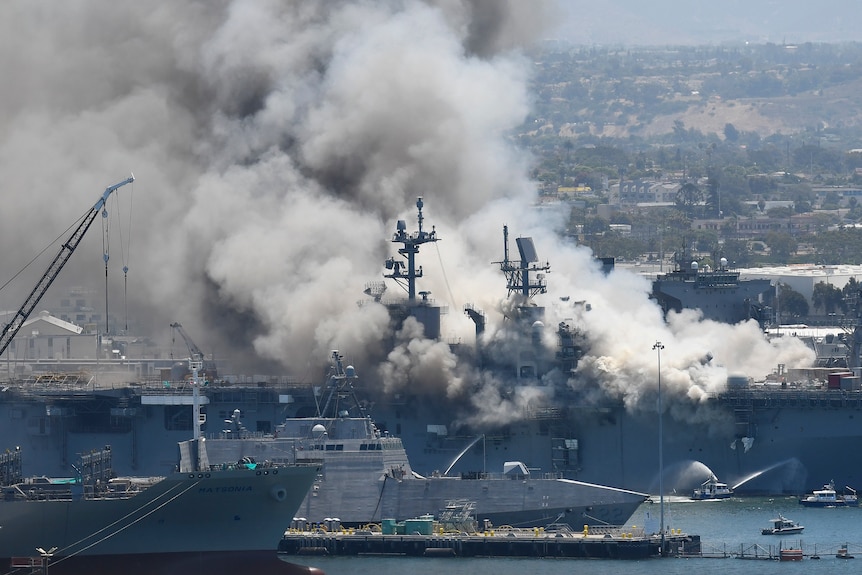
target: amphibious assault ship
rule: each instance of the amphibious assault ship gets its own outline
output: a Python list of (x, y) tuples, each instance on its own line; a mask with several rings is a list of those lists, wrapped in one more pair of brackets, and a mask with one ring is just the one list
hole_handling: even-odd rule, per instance
[[(520, 461), (531, 474), (551, 473), (568, 479), (642, 492), (658, 491), (658, 415), (655, 409), (630, 410), (620, 398), (590, 395), (566, 384), (566, 378), (576, 375), (580, 358), (588, 349), (588, 337), (577, 326), (565, 321), (556, 325), (557, 350), (549, 350), (542, 343), (545, 329), (542, 310), (532, 298), (543, 293), (548, 264), (540, 264), (531, 238), (517, 238), (519, 260), (509, 257), (508, 232), (504, 227), (504, 259), (498, 263), (506, 279), (511, 301), (506, 329), (517, 331), (523, 344), (495, 366), (477, 344), (474, 358), (461, 353), (460, 360), (509, 374), (515, 393), (520, 385), (542, 383), (552, 400), (529, 405), (520, 416), (500, 425), (462, 423), (468, 406), (449, 405), (404, 393), (374, 399), (371, 415), (380, 433), (400, 437), (412, 470), (426, 477), (452, 467), (454, 474), (504, 468), (505, 462)], [(726, 389), (698, 401), (666, 396), (663, 424), (663, 484), (669, 490), (689, 492), (711, 474), (719, 475), (738, 493), (800, 493), (819, 486), (824, 476), (849, 485), (862, 484), (862, 463), (840, 455), (852, 452), (862, 437), (862, 394), (851, 377), (835, 378), (825, 371), (798, 378), (796, 371), (779, 371), (773, 381), (755, 383), (746, 377), (728, 377)], [(172, 447), (192, 430), (191, 388), (181, 376), (167, 372), (155, 361), (126, 358), (101, 364), (128, 370), (114, 379), (131, 383), (111, 384), (89, 375), (71, 360), (64, 362), (65, 373), (12, 381), (0, 388), (0, 434), (11, 444), (24, 446), (34, 456), (34, 472), (65, 474), (76, 455), (99, 443), (114, 446), (114, 467), (124, 473), (167, 474), (173, 467)], [(236, 408), (244, 415), (245, 425), (253, 432), (272, 435), (286, 418), (312, 418), (320, 412), (314, 386), (284, 377), (249, 377), (214, 378), (201, 389), (206, 435), (218, 436)], [(416, 261), (421, 245), (438, 240), (436, 232), (423, 229), (422, 205), (419, 201), (419, 232), (408, 233), (405, 221), (399, 221), (392, 239), (407, 262), (388, 259), (385, 277), (404, 285), (409, 297), (401, 302), (383, 302), (381, 289), (370, 285), (367, 294), (389, 307), (395, 324), (411, 317), (423, 324), (426, 338), (440, 340), (440, 309), (416, 286), (423, 273)], [(485, 315), (469, 306), (463, 311), (475, 321), (477, 335), (485, 330)], [(47, 362), (33, 366), (50, 371), (59, 366)], [(375, 386), (367, 381), (359, 384), (363, 395)], [(562, 381), (546, 378), (550, 373), (563, 374)]]

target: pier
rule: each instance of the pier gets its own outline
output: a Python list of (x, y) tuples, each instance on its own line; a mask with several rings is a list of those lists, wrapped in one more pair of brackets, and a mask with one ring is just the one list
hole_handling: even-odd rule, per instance
[[(580, 533), (564, 528), (545, 530), (540, 528), (530, 529), (500, 528), (474, 533), (413, 530), (408, 533), (385, 533), (375, 527), (364, 529), (341, 529), (330, 532), (324, 529), (306, 531), (292, 529), (285, 534), (278, 547), (279, 553), (286, 555), (317, 555), (340, 556), (377, 555), (430, 557), (537, 557), (624, 559), (642, 559), (661, 556), (661, 539), (659, 535), (645, 535), (641, 529), (609, 527), (586, 528)], [(700, 553), (700, 536), (673, 531), (665, 535), (665, 556), (693, 556)]]

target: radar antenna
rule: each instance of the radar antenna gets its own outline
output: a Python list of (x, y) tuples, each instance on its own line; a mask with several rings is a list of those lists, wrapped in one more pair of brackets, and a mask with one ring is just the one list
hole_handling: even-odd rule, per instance
[[(503, 229), (504, 239), (504, 258), (502, 262), (497, 262), (507, 279), (507, 285), (509, 296), (516, 292), (529, 299), (538, 294), (544, 294), (548, 289), (542, 272), (550, 272), (550, 263), (539, 264), (534, 244), (531, 237), (520, 237), (515, 239), (520, 255), (520, 261), (509, 260), (508, 226), (504, 225)], [(537, 273), (534, 279), (530, 277), (533, 272)]]

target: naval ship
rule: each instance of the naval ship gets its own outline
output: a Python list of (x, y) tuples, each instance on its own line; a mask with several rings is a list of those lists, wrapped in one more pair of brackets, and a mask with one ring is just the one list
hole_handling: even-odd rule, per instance
[(116, 477), (112, 471), (110, 446), (82, 455), (77, 468), (79, 475), (69, 478), (25, 477), (21, 476), (21, 449), (11, 450), (0, 456), (0, 474), (3, 495), (0, 505), (0, 572), (49, 572), (62, 575), (125, 573), (134, 574), (208, 572), (300, 573), (303, 568), (282, 562), (276, 554), (277, 544), (319, 471), (317, 465), (231, 463), (222, 465), (191, 464), (199, 450), (198, 443), (190, 440), (180, 444), (181, 459), (176, 471), (164, 477)]
[[(374, 397), (370, 414), (381, 435), (399, 438), (410, 459), (410, 469), (426, 478), (454, 466), (456, 473), (482, 473), (489, 469), (502, 470), (507, 462), (519, 461), (534, 475), (548, 473), (572, 480), (655, 494), (661, 482), (666, 490), (689, 493), (713, 473), (729, 483), (735, 493), (800, 494), (820, 486), (825, 476), (847, 485), (862, 484), (862, 461), (845, 457), (862, 441), (862, 394), (851, 376), (831, 379), (829, 370), (800, 376), (794, 371), (776, 373), (777, 379), (756, 383), (745, 377), (729, 377), (725, 389), (698, 400), (666, 394), (662, 433), (663, 465), (658, 465), (659, 421), (656, 409), (631, 409), (619, 398), (589, 394), (567, 384), (566, 377), (576, 377), (580, 359), (590, 349), (587, 335), (565, 320), (554, 327), (557, 350), (542, 345), (545, 328), (542, 310), (532, 299), (544, 291), (547, 264), (540, 264), (531, 238), (517, 238), (518, 256), (509, 256), (507, 231), (504, 226), (504, 257), (498, 264), (507, 281), (510, 299), (506, 329), (517, 331), (523, 345), (508, 356), (508, 363), (495, 366), (478, 343), (474, 357), (458, 356), (484, 369), (496, 369), (511, 375), (515, 391), (521, 382), (541, 382), (553, 391), (553, 401), (531, 405), (526, 412), (502, 425), (464, 424), (470, 406), (454, 405), (441, 399), (400, 394)], [(192, 427), (192, 390), (185, 379), (151, 360), (122, 359), (101, 362), (100, 368), (122, 370), (109, 382), (88, 373), (85, 362), (33, 363), (33, 375), (0, 386), (0, 432), (10, 445), (22, 445), (33, 458), (35, 472), (63, 475), (77, 455), (98, 444), (113, 444), (114, 467), (123, 473), (165, 475), (175, 467), (171, 446), (188, 437)], [(218, 437), (236, 409), (242, 410), (244, 424), (253, 432), (273, 435), (286, 418), (312, 418), (320, 414), (315, 385), (285, 377), (213, 377), (200, 389), (207, 437)], [(422, 245), (439, 240), (435, 230), (424, 230), (421, 199), (418, 231), (409, 233), (405, 221), (398, 221), (392, 240), (405, 260), (387, 259), (385, 278), (402, 284), (409, 297), (399, 302), (384, 302), (380, 288), (370, 285), (366, 294), (389, 307), (394, 324), (411, 318), (422, 323), (426, 338), (440, 340), (440, 310), (416, 284), (423, 272), (416, 260)], [(485, 331), (485, 315), (467, 306), (464, 311), (475, 322), (477, 336)], [(363, 379), (358, 385), (363, 398), (374, 392), (375, 385)], [(564, 374), (562, 381), (545, 378), (551, 373)], [(853, 354), (858, 367), (858, 345)]]
[(673, 271), (660, 275), (653, 281), (651, 297), (658, 303), (666, 314), (672, 311), (680, 312), (684, 309), (699, 309), (705, 318), (732, 324), (751, 319), (756, 320), (765, 330), (772, 319), (772, 308), (766, 304), (766, 299), (773, 290), (770, 279), (740, 280), (740, 272), (729, 267), (728, 259), (721, 257), (717, 258), (717, 270), (708, 265), (701, 268), (698, 262), (688, 258), (687, 250), (683, 249), (674, 257), (675, 267)]
[(448, 470), (424, 476), (413, 470), (400, 438), (381, 432), (365, 412), (355, 393), (356, 372), (352, 365), (344, 367), (340, 353), (332, 351), (332, 366), (319, 415), (307, 418), (288, 418), (270, 435), (249, 432), (242, 423), (240, 411), (236, 410), (227, 429), (220, 436), (206, 441), (208, 454), (218, 460), (243, 461), (297, 461), (320, 462), (323, 469), (297, 512), (303, 520), (318, 524), (336, 518), (342, 526), (360, 526), (388, 519), (403, 520), (428, 514), (437, 515), (455, 501), (470, 501), (478, 522), (519, 527), (541, 527), (551, 524), (567, 524), (575, 530), (586, 525), (623, 525), (647, 498), (647, 494), (562, 478), (562, 474), (545, 474), (535, 477), (521, 461), (508, 461), (497, 471), (448, 476)]

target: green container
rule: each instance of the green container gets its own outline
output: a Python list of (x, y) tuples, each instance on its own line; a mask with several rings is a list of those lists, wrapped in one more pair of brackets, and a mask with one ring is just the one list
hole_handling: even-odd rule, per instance
[(382, 519), (381, 524), (381, 531), (383, 535), (391, 535), (397, 533), (395, 528), (396, 524), (396, 519)]
[(433, 519), (408, 519), (404, 523), (405, 534), (410, 535), (416, 534), (425, 535), (431, 535), (433, 531)]

